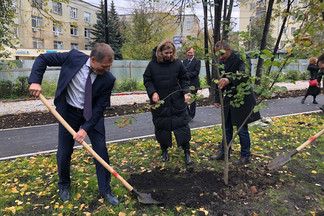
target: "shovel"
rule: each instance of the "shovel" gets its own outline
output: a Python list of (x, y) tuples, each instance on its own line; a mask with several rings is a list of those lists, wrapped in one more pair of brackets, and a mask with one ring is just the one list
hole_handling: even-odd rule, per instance
[[(99, 162), (113, 175), (119, 180), (120, 180), (123, 185), (138, 198), (139, 202), (143, 203), (144, 204), (162, 204), (163, 202), (158, 201), (154, 200), (151, 196), (151, 194), (145, 193), (141, 193), (137, 191), (124, 179), (107, 163), (84, 141), (80, 144)], [(65, 128), (70, 132), (72, 136), (77, 133), (73, 130), (73, 129), (62, 117), (55, 109), (46, 99), (41, 93), (39, 97), (42, 102)]]
[(282, 166), (290, 161), (292, 156), (296, 155), (298, 153), (309, 144), (312, 142), (324, 133), (324, 129), (322, 129), (322, 130), (301, 145), (297, 148), (294, 150), (290, 152), (288, 156), (286, 156), (283, 154), (282, 154), (278, 156), (273, 160), (269, 163), (268, 168), (270, 170), (272, 170), (278, 168)]

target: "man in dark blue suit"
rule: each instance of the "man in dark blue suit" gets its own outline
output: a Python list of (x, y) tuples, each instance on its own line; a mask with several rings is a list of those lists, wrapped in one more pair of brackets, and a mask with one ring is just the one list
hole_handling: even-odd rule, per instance
[[(94, 151), (109, 164), (109, 158), (106, 146), (104, 120), (103, 112), (108, 105), (110, 101), (111, 92), (114, 86), (115, 78), (109, 71), (114, 58), (114, 52), (110, 46), (106, 44), (100, 43), (94, 46), (91, 52), (90, 57), (82, 52), (75, 50), (63, 53), (52, 53), (42, 54), (38, 56), (32, 68), (29, 80), (30, 86), (30, 93), (34, 96), (39, 96), (42, 90), (41, 83), (47, 66), (61, 66), (54, 102), (56, 109), (60, 114), (77, 133), (73, 136), (65, 129), (63, 125), (59, 124), (57, 160), (59, 179), (58, 185), (60, 192), (60, 197), (64, 202), (70, 198), (69, 188), (70, 186), (70, 163), (75, 141), (82, 143), (88, 134), (91, 141)], [(100, 193), (110, 204), (115, 205), (119, 204), (117, 197), (112, 193), (110, 185), (111, 175), (97, 160), (95, 160), (97, 179)]]
[[(190, 80), (190, 86), (194, 86), (195, 88), (195, 90), (191, 90), (191, 94), (196, 94), (198, 90), (200, 87), (200, 83), (199, 76), (201, 65), (201, 61), (196, 59), (194, 55), (194, 50), (192, 47), (188, 47), (190, 48), (187, 48), (187, 59), (184, 60), (183, 63), (187, 70)], [(196, 101), (193, 101), (188, 107), (189, 116), (191, 117), (191, 121), (195, 116), (196, 108)]]

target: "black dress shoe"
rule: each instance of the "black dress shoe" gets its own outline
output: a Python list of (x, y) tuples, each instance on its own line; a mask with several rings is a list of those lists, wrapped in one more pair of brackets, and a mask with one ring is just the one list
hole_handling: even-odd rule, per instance
[(249, 157), (241, 157), (240, 159), (232, 162), (233, 165), (244, 165), (250, 163), (250, 161)]
[(112, 193), (111, 192), (107, 193), (107, 194), (103, 196), (105, 200), (107, 200), (111, 205), (115, 206), (119, 205), (119, 203), (118, 198)]
[(185, 153), (185, 161), (186, 165), (190, 165), (192, 162), (190, 155), (190, 151), (185, 151), (184, 155)]
[(167, 150), (163, 150), (162, 153), (162, 162), (167, 162), (169, 160), (168, 151)]
[(62, 201), (66, 201), (69, 200), (70, 196), (70, 194), (68, 190), (69, 189), (62, 189), (64, 190), (60, 190), (59, 196)]
[[(210, 158), (210, 160), (224, 160), (225, 156), (223, 152), (219, 152), (218, 154), (214, 155), (213, 154)], [(230, 159), (230, 154), (228, 154), (228, 158)]]

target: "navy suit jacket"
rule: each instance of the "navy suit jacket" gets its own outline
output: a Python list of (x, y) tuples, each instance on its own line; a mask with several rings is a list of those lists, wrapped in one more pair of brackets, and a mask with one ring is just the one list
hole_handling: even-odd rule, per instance
[[(201, 66), (201, 61), (196, 59), (194, 56), (193, 58), (187, 69), (190, 80), (190, 86), (195, 86), (196, 89), (200, 87), (199, 75)], [(187, 59), (186, 58), (183, 62), (184, 66), (186, 66), (187, 65), (189, 60)]]
[[(63, 118), (66, 118), (67, 110), (66, 93), (67, 95), (67, 86), (74, 76), (86, 62), (89, 58), (89, 56), (79, 51), (73, 49), (69, 52), (61, 53), (52, 53), (42, 54), (38, 56), (33, 65), (29, 79), (29, 83), (36, 83), (41, 84), (47, 66), (61, 66), (61, 69), (58, 81), (54, 102), (57, 110)], [(97, 76), (92, 86), (92, 117), (89, 121), (85, 121), (82, 127), (87, 132), (93, 128), (105, 135), (104, 120), (103, 112), (110, 103), (110, 96), (116, 79), (108, 70), (105, 74)]]

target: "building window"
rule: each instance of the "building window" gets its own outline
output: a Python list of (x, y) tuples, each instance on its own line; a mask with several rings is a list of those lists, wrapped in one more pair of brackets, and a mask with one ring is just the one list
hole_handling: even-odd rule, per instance
[(92, 46), (90, 45), (85, 45), (85, 50), (92, 50)]
[(73, 25), (70, 26), (71, 30), (71, 35), (74, 36), (78, 36), (78, 27)]
[(186, 24), (186, 29), (189, 30), (191, 29), (191, 21), (187, 21)]
[(58, 2), (52, 1), (53, 7), (53, 13), (60, 15), (62, 15), (62, 3)]
[(251, 3), (250, 6), (250, 11), (253, 11), (255, 7), (255, 3)]
[(15, 13), (17, 12), (17, 2), (18, 1), (14, 0), (12, 2), (12, 8)]
[(70, 17), (74, 19), (78, 19), (78, 9), (76, 8), (71, 7), (70, 16)]
[(62, 24), (55, 22), (53, 22), (53, 32), (55, 33), (56, 32), (62, 34), (62, 28), (63, 30), (62, 25)]
[(38, 49), (43, 49), (44, 47), (44, 40), (37, 38), (33, 38), (33, 48)]
[(78, 44), (76, 43), (71, 43), (71, 49), (75, 49), (78, 50)]
[(85, 38), (86, 38), (90, 39), (91, 37), (90, 38), (91, 30), (92, 29), (89, 29), (85, 28), (84, 35), (85, 33)]
[(18, 27), (14, 27), (14, 38), (18, 38), (19, 36), (18, 31)]
[(91, 14), (87, 12), (84, 12), (84, 22), (89, 23), (90, 23), (90, 20)]
[(43, 24), (43, 20), (42, 17), (33, 16), (32, 14), (32, 26), (33, 30), (37, 31), (37, 29), (42, 29)]
[(287, 27), (284, 27), (283, 31), (284, 35), (285, 33), (286, 35)]
[(42, 9), (42, 0), (31, 0), (31, 6), (34, 7), (41, 9)]
[(54, 49), (63, 49), (63, 42), (61, 41), (54, 41)]
[(296, 27), (291, 27), (291, 33), (293, 36), (296, 30)]

